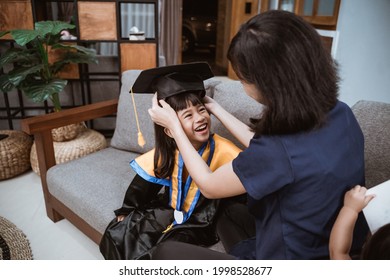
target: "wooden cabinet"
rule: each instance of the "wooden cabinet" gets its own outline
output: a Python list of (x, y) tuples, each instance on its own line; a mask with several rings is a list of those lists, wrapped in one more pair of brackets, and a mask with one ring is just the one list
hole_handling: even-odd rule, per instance
[[(238, 31), (242, 23), (245, 22), (254, 16), (259, 13), (259, 6), (260, 2), (265, 2), (258, 0), (244, 0), (246, 1), (238, 0), (231, 0), (231, 14), (226, 16), (231, 19), (228, 26), (230, 27), (230, 32), (229, 43), (231, 40)], [(237, 80), (238, 78), (234, 72), (232, 68), (230, 63), (228, 63), (227, 75), (229, 78)]]
[(77, 5), (78, 13), (78, 21), (80, 40), (117, 40), (117, 36), (116, 9), (116, 2), (96, 2), (78, 1)]
[(273, 9), (285, 10), (296, 13), (312, 24), (317, 28), (328, 29), (332, 30), (336, 29), (337, 22), (339, 9), (341, 0), (264, 0), (261, 4), (261, 11)]
[(326, 28), (327, 27), (331, 29), (336, 29), (337, 22), (339, 9), (340, 5), (340, 0), (307, 0), (303, 1), (298, 1), (297, 10), (297, 14), (301, 16), (306, 20), (313, 24), (312, 25)]
[[(336, 30), (339, 10), (341, 0), (260, 0), (231, 0), (231, 15), (229, 15), (231, 19), (229, 23), (230, 29), (230, 38), (231, 40), (236, 33), (240, 25), (256, 14), (271, 10), (284, 10), (292, 12), (302, 17), (316, 28), (319, 32), (323, 41), (324, 45), (333, 55), (335, 50), (335, 41), (337, 41), (338, 34)], [(237, 79), (237, 77), (233, 71), (229, 62), (228, 71), (228, 78)]]
[[(0, 31), (15, 29), (33, 29), (34, 24), (33, 23), (33, 18), (31, 2), (30, 0), (15, 0), (9, 1), (5, 0), (0, 2)], [(2, 38), (5, 39), (10, 39), (10, 35)], [(14, 16), (18, 14), (22, 16)]]

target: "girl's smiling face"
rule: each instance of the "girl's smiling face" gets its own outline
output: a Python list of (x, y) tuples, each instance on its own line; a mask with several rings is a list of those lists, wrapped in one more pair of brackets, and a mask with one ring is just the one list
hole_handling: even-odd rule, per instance
[(210, 133), (210, 116), (203, 104), (194, 105), (190, 102), (189, 105), (186, 109), (177, 111), (177, 114), (184, 131), (192, 144), (197, 151), (201, 146), (203, 144), (208, 141)]

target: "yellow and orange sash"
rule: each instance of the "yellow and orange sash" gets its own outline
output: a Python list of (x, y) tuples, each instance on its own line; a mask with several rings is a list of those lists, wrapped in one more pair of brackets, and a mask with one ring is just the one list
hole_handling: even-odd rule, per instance
[[(184, 163), (181, 156), (178, 151), (176, 152), (174, 169), (171, 177), (162, 179), (156, 177), (153, 170), (154, 162), (154, 154), (155, 150), (153, 149), (131, 161), (130, 165), (137, 174), (147, 181), (170, 187), (170, 204), (173, 209), (175, 209), (175, 219), (174, 224), (180, 224), (185, 222), (189, 218), (195, 207), (200, 195), (200, 190), (190, 176), (188, 176), (186, 181), (182, 182), (184, 166)], [(209, 141), (202, 146), (198, 151), (198, 152), (211, 169), (213, 171), (222, 165), (234, 159), (241, 150), (228, 140), (218, 135), (215, 134), (209, 137)]]

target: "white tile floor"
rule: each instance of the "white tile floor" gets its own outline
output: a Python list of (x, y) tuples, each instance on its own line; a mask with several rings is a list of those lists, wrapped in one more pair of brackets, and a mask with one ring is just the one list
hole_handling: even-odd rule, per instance
[(0, 215), (12, 222), (25, 233), (30, 242), (34, 260), (99, 260), (103, 259), (99, 251), (98, 245), (91, 240), (65, 219), (54, 224), (46, 215), (42, 190), (39, 176), (30, 170), (29, 172), (7, 180), (0, 181)]

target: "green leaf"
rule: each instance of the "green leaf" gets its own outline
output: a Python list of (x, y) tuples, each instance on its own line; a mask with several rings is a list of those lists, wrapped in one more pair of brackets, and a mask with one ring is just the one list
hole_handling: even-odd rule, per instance
[(43, 70), (43, 66), (44, 65), (40, 64), (32, 67), (20, 67), (11, 71), (8, 73), (9, 81), (16, 87), (17, 87), (30, 75), (39, 72), (42, 68)]
[(40, 35), (38, 31), (34, 30), (26, 30), (23, 29), (19, 30), (14, 30), (10, 31), (12, 37), (18, 45), (23, 46), (24, 46), (35, 39)]
[(65, 54), (62, 59), (67, 62), (72, 63), (98, 63), (98, 61), (96, 57), (88, 54), (82, 53), (70, 52), (66, 54)]
[(81, 63), (87, 63), (85, 64), (92, 63), (98, 63), (98, 61), (96, 57), (92, 57), (88, 55), (82, 53), (78, 53), (70, 52), (63, 56), (61, 60), (57, 61), (53, 64), (51, 69), (52, 69), (54, 73), (57, 73), (62, 70), (62, 68), (66, 65), (70, 63), (80, 64)]
[(16, 48), (11, 48), (6, 51), (0, 58), (0, 68), (4, 67), (5, 65), (13, 63), (17, 63), (21, 65), (30, 65), (35, 64), (37, 63), (39, 58), (36, 56), (35, 51), (30, 49), (31, 50)]
[(66, 49), (71, 51), (72, 50), (86, 54), (90, 55), (91, 56), (96, 56), (96, 50), (94, 49), (88, 48), (81, 46), (73, 44), (71, 45), (63, 44), (59, 43), (52, 46), (53, 49)]
[(33, 84), (31, 84), (27, 87), (22, 89), (27, 97), (37, 103), (41, 103), (50, 98), (50, 96), (51, 96), (56, 93), (60, 93), (64, 89), (67, 84), (67, 80), (55, 79), (57, 80), (53, 80), (49, 83), (45, 83), (44, 81), (37, 81)]
[(15, 87), (9, 80), (9, 79), (8, 75), (1, 75), (0, 78), (0, 90), (4, 92), (8, 92), (15, 88)]
[(4, 36), (9, 33), (11, 32), (9, 31), (0, 31), (0, 38)]
[(75, 28), (75, 25), (60, 21), (41, 21), (35, 23), (35, 29), (39, 32), (42, 37), (46, 36), (47, 34), (54, 35), (60, 34), (61, 31), (67, 29), (71, 29)]
[[(12, 70), (1, 75), (0, 84), (0, 90), (8, 91), (16, 87), (24, 92), (26, 96), (36, 102), (42, 102), (51, 98), (56, 108), (60, 108), (60, 104), (55, 104), (57, 94), (63, 90), (67, 83), (66, 80), (57, 79), (53, 80), (53, 78), (66, 64), (73, 63), (97, 63), (96, 52), (82, 46), (61, 44), (61, 31), (65, 30), (74, 29), (75, 25), (60, 21), (41, 21), (35, 23), (35, 30), (14, 30), (10, 31), (12, 37), (16, 42), (15, 46), (8, 49), (0, 58), (0, 68), (12, 63)], [(64, 50), (64, 53), (60, 52), (58, 61), (49, 64), (48, 46)], [(3, 36), (9, 32), (0, 32), (0, 36)], [(55, 54), (55, 60), (57, 60), (57, 54)]]

